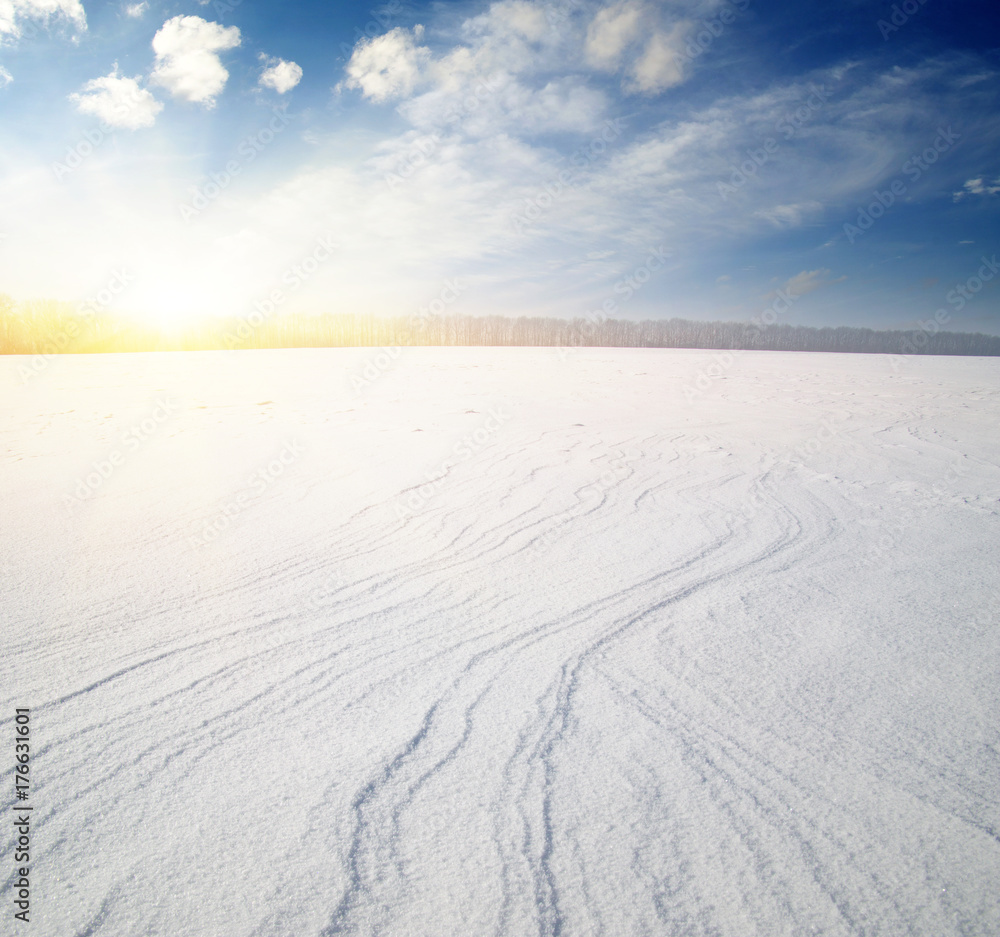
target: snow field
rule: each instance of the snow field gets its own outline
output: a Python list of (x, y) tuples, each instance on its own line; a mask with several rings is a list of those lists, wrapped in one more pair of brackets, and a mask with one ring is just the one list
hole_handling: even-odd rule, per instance
[[(1000, 442), (1000, 361), (780, 353), (744, 353), (695, 400), (684, 393), (716, 353), (651, 349), (407, 348), (377, 380), (355, 391), (372, 348), (63, 357), (25, 386), (12, 359), (0, 359), (4, 614), (0, 722), (13, 724), (14, 706), (32, 707), (33, 934), (48, 935), (552, 935), (992, 935), (1000, 931), (1000, 640)], [(14, 805), (11, 758), (0, 761), (6, 812)], [(0, 868), (0, 895), (7, 906), (13, 882), (11, 862)]]

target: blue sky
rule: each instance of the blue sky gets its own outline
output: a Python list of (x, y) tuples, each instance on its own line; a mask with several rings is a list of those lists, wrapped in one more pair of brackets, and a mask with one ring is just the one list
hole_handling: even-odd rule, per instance
[(71, 0), (0, 0), (0, 293), (83, 302), (115, 283), (113, 306), (168, 322), (196, 313), (244, 314), (278, 290), (280, 310), (410, 314), (444, 294), (453, 312), (576, 316), (612, 301), (622, 318), (750, 319), (772, 303), (779, 289), (795, 298), (783, 320), (793, 324), (909, 327), (944, 308), (948, 328), (1000, 334), (1000, 291), (989, 263), (1000, 250), (1000, 18), (988, 3), (774, 2), (739, 0), (495, 2), (350, 4), (213, 1), (105, 3)]

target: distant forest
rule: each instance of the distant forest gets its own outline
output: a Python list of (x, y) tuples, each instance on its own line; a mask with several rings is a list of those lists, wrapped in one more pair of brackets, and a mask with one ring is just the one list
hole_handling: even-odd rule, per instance
[(801, 351), (860, 353), (1000, 356), (1000, 336), (941, 331), (933, 320), (911, 330), (889, 331), (852, 327), (822, 328), (753, 322), (704, 322), (681, 319), (634, 321), (595, 317), (569, 320), (556, 318), (450, 315), (389, 316), (341, 314), (265, 316), (258, 312), (242, 318), (206, 319), (179, 331), (160, 331), (131, 319), (103, 314), (80, 315), (68, 304), (39, 302), (16, 305), (0, 297), (0, 354), (39, 355), (75, 353), (311, 347), (482, 346), (623, 347)]

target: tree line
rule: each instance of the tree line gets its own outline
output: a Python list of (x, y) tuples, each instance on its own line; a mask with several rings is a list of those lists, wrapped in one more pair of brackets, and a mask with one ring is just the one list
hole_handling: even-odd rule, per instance
[(576, 318), (443, 315), (415, 317), (346, 314), (253, 316), (241, 318), (207, 318), (176, 330), (164, 331), (132, 319), (104, 314), (79, 315), (70, 304), (43, 302), (16, 304), (0, 295), (0, 353), (26, 355), (82, 353), (306, 347), (395, 346), (466, 346), (624, 347), (802, 351), (861, 353), (1000, 356), (1000, 336), (919, 329), (881, 330), (848, 326), (818, 328), (800, 325), (697, 321), (679, 318), (638, 321), (604, 318)]

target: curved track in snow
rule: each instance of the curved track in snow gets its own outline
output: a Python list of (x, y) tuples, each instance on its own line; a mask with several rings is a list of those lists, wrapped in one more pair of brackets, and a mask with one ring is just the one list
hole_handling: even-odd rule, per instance
[[(19, 705), (32, 707), (32, 933), (39, 937), (199, 934), (208, 937), (699, 935), (993, 935), (1000, 932), (1000, 563), (1000, 361), (909, 358), (898, 371), (883, 357), (748, 353), (696, 400), (683, 391), (712, 360), (711, 352), (579, 349), (563, 361), (550, 349), (412, 349), (359, 398), (349, 384), (368, 349), (74, 357), (54, 361), (44, 380), (21, 386), (14, 359), (0, 360), (4, 462), (2, 725)], [(136, 450), (121, 440), (167, 394), (178, 410)], [(115, 449), (125, 458), (85, 499), (74, 495)], [(13, 807), (12, 749), (0, 758), (4, 811)], [(4, 860), (0, 902), (12, 901), (12, 862)]]

